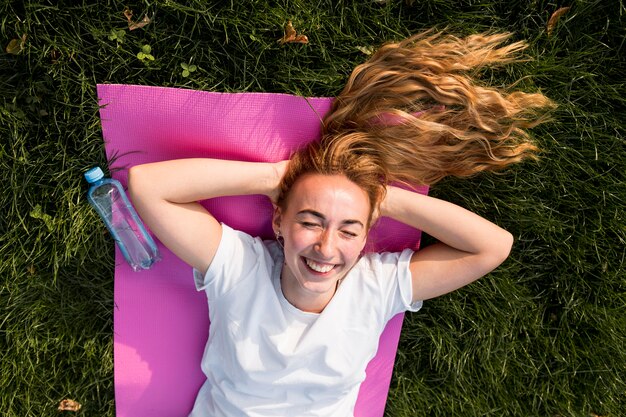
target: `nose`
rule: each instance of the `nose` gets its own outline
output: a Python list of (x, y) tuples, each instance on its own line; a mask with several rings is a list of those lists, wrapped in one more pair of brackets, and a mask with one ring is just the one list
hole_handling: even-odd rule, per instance
[(329, 229), (324, 229), (320, 234), (317, 244), (315, 246), (316, 251), (325, 259), (329, 259), (333, 258), (336, 243), (335, 241), (334, 234)]

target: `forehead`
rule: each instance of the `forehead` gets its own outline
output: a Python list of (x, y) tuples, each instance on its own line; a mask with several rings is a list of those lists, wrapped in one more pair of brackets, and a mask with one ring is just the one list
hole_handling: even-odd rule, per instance
[(360, 220), (364, 225), (368, 222), (370, 206), (368, 195), (363, 189), (342, 175), (306, 174), (295, 182), (287, 200), (287, 211), (294, 215), (303, 210), (314, 210), (330, 218), (334, 218), (339, 220), (350, 219)]

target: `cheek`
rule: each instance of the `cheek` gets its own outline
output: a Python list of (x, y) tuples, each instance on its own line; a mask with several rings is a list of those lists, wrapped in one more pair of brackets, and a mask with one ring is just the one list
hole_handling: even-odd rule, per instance
[(359, 258), (364, 247), (365, 243), (364, 241), (350, 241), (343, 245), (342, 246), (342, 251), (347, 262), (348, 260), (351, 264), (356, 263)]
[(312, 232), (304, 230), (296, 231), (291, 230), (289, 234), (285, 236), (285, 253), (296, 253), (300, 252), (315, 243), (316, 239)]

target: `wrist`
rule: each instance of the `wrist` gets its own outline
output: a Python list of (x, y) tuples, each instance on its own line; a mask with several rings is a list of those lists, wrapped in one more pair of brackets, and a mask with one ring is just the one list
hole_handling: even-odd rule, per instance
[(397, 191), (397, 187), (387, 185), (386, 188), (385, 196), (380, 205), (379, 210), (379, 215), (382, 217), (394, 217), (390, 214), (392, 213), (393, 203), (394, 198)]
[(271, 199), (274, 200), (277, 195), (280, 184), (289, 161), (280, 161), (273, 163), (268, 163), (264, 164), (264, 175), (261, 176), (260, 187), (261, 194), (265, 195)]

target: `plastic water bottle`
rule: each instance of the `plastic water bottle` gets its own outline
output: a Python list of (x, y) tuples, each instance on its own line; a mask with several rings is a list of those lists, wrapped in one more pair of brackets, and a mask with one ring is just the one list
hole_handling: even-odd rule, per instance
[(85, 178), (91, 186), (88, 192), (88, 201), (96, 210), (104, 221), (107, 227), (120, 249), (124, 257), (133, 270), (149, 269), (155, 262), (161, 259), (158, 249), (154, 241), (147, 232), (143, 224), (129, 200), (119, 181), (109, 178), (105, 178), (102, 170), (97, 166), (84, 173)]

